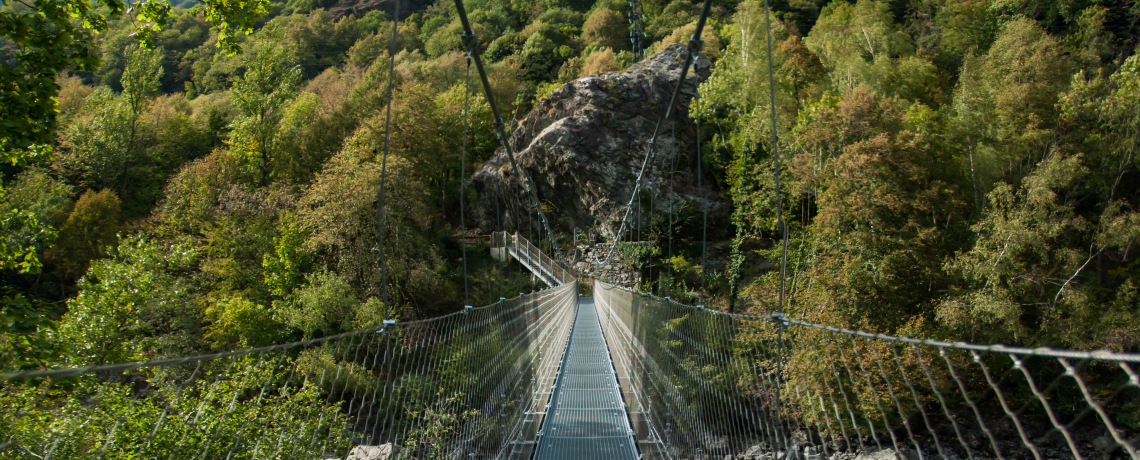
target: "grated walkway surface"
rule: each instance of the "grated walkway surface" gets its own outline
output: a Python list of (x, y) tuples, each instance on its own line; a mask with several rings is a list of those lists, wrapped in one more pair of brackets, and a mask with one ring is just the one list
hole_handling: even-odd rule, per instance
[(550, 410), (542, 426), (536, 460), (623, 459), (636, 460), (638, 456), (621, 393), (609, 352), (592, 298), (581, 298), (562, 366), (555, 387)]

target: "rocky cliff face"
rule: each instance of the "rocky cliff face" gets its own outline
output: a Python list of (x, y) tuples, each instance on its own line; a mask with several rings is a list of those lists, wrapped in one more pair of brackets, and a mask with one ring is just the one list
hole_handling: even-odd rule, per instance
[[(593, 228), (604, 237), (612, 238), (617, 231), (655, 125), (664, 112), (684, 63), (685, 49), (684, 45), (673, 45), (624, 71), (585, 77), (565, 84), (540, 103), (515, 129), (510, 140), (516, 149), (516, 160), (534, 181), (555, 232), (564, 233)], [(710, 229), (724, 227), (727, 220), (726, 206), (721, 202), (714, 182), (706, 176), (703, 189), (697, 189), (695, 125), (688, 115), (688, 107), (699, 83), (709, 76), (712, 63), (700, 57), (689, 72), (670, 120), (665, 122), (654, 146), (654, 155), (644, 178), (642, 200), (647, 203), (651, 196), (656, 209), (661, 210), (687, 202), (690, 209), (699, 210), (707, 206), (710, 212)], [(505, 229), (514, 229), (519, 221), (524, 229), (529, 219), (519, 182), (512, 172), (504, 149), (500, 149), (492, 159), (478, 167), (473, 177), (473, 187), (480, 193), (474, 216), (482, 229), (496, 229), (496, 199)]]

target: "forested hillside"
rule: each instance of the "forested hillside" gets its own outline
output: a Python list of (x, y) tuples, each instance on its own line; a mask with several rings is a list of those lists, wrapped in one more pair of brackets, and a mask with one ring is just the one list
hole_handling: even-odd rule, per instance
[[(969, 341), (1137, 351), (1140, 341), (1140, 304), (1136, 252), (1140, 226), (1137, 148), (1140, 143), (1140, 57), (1135, 55), (1140, 3), (988, 2), (861, 2), (834, 2), (820, 8), (817, 20), (808, 9), (787, 16), (775, 32), (773, 65), (776, 70), (776, 128), (780, 135), (790, 236), (791, 312), (818, 322), (917, 336)], [(737, 233), (722, 291), (760, 309), (774, 304), (774, 272), (748, 268), (763, 254), (778, 261), (778, 252), (750, 251), (750, 239), (774, 235), (775, 224), (763, 14), (757, 4), (744, 2), (724, 28), (727, 46), (710, 81), (702, 86), (701, 113), (710, 127), (713, 150), (704, 159), (729, 187)]]
[[(379, 324), (384, 309), (376, 225), (391, 43), (396, 36), (395, 78), (384, 234), (392, 308), (398, 318), (421, 318), (457, 310), (464, 304), (459, 232), (459, 184), (497, 148), (488, 104), (476, 84), (465, 94), (466, 62), (452, 0), (403, 4), (394, 35), (392, 2), (317, 1), (180, 3), (172, 9), (155, 0), (135, 5), (40, 0), (7, 2), (0, 10), (0, 92), (3, 153), (0, 369), (88, 365), (239, 348), (326, 335)], [(789, 313), (828, 324), (925, 337), (1090, 349), (1140, 350), (1140, 172), (1135, 154), (1140, 141), (1140, 2), (1129, 0), (794, 1), (772, 3), (776, 115), (789, 233)], [(768, 55), (763, 2), (717, 0), (702, 38), (714, 68), (693, 111), (703, 121), (704, 164), (733, 208), (725, 269), (704, 271), (715, 306), (736, 311), (763, 311), (775, 307), (778, 254), (768, 88)], [(477, 0), (466, 3), (500, 109), (517, 120), (563, 82), (633, 64), (625, 0)], [(686, 0), (642, 2), (647, 52), (689, 41), (699, 5)], [(647, 256), (646, 263), (678, 273), (647, 289), (685, 293), (698, 287), (700, 228), (689, 223), (675, 237), (691, 250)], [(470, 252), (471, 303), (529, 289), (529, 278), (515, 274), (501, 289), (494, 264), (485, 252)], [(465, 100), (470, 98), (467, 172), (459, 171)], [(647, 237), (662, 247), (668, 237), (659, 219)]]

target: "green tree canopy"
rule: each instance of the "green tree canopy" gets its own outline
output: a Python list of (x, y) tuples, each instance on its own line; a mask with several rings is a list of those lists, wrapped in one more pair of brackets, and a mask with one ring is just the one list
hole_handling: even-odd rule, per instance
[[(55, 98), (60, 88), (55, 81), (56, 75), (65, 70), (92, 71), (98, 68), (100, 60), (89, 45), (95, 35), (107, 30), (109, 21), (122, 17), (127, 11), (127, 4), (118, 0), (37, 0), (30, 2), (8, 2), (0, 10), (0, 38), (15, 44), (15, 48), (3, 47), (4, 66), (0, 66), (0, 149), (22, 148), (34, 143), (48, 143), (55, 128)], [(231, 53), (240, 50), (239, 35), (251, 32), (256, 20), (268, 11), (269, 1), (207, 0), (202, 11), (219, 31), (218, 46)], [(136, 14), (135, 32), (140, 42), (148, 48), (153, 44), (155, 34), (166, 26), (172, 10), (171, 4), (164, 0), (145, 0), (131, 6), (131, 14)]]
[(285, 47), (270, 43), (262, 43), (252, 50), (254, 57), (249, 63), (245, 74), (234, 82), (231, 97), (235, 107), (240, 111), (240, 116), (234, 121), (231, 142), (236, 150), (244, 157), (256, 181), (263, 185), (269, 183), (281, 148), (277, 141), (281, 122), (285, 114), (285, 109), (297, 94), (301, 77), (301, 69), (295, 65), (292, 53)]

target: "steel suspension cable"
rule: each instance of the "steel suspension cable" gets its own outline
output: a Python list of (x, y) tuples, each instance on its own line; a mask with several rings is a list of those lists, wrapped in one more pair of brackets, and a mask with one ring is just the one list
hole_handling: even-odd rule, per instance
[(605, 259), (598, 259), (595, 251), (595, 265), (605, 265), (611, 259), (621, 239), (632, 211), (633, 200), (637, 198), (639, 190), (641, 189), (644, 176), (653, 157), (655, 152), (654, 148), (657, 137), (663, 124), (670, 116), (684, 85), (689, 69), (693, 64), (696, 51), (694, 47), (699, 46), (701, 36), (711, 5), (711, 0), (705, 0), (702, 5), (694, 34), (690, 39), (684, 63), (681, 69), (678, 81), (663, 115), (658, 119), (653, 132), (649, 140), (646, 144), (646, 152), (640, 169), (635, 181), (629, 202), (627, 202), (621, 223)]
[(394, 65), (397, 46), (400, 4), (400, 0), (394, 0), (394, 11), (389, 59), (390, 63), (388, 80), (386, 113), (380, 187), (377, 212), (377, 230), (379, 250), (379, 259), (381, 271), (381, 291), (383, 307), (383, 318), (387, 319), (389, 311), (389, 302), (387, 286), (387, 273), (383, 235), (384, 208), (385, 202), (386, 172), (387, 161), (390, 147), (390, 136), (391, 114), (394, 86)]
[(769, 1), (764, 0), (765, 14), (768, 76), (770, 103), (771, 133), (772, 151), (774, 167), (776, 201), (777, 213), (777, 226), (780, 233), (782, 246), (781, 255), (781, 268), (778, 307), (778, 313), (783, 314), (785, 299), (785, 287), (788, 239), (788, 232), (784, 221), (781, 185), (781, 175), (776, 108), (776, 96), (774, 86), (774, 79), (772, 41)]
[[(706, 287), (707, 228), (708, 218), (708, 203), (703, 203), (702, 208), (703, 219), (702, 226), (701, 257), (701, 282), (699, 299), (698, 304), (703, 304)], [(703, 172), (702, 167), (703, 161), (701, 147), (701, 135), (700, 126), (701, 118), (699, 112), (700, 97), (699, 90), (695, 93), (694, 100), (698, 112), (695, 118), (696, 134), (696, 157), (697, 167), (698, 193), (703, 192)]]
[[(384, 362), (386, 378), (381, 400), (385, 400), (384, 411), (380, 413), (383, 416), (392, 412), (392, 370), (395, 359), (396, 352), (395, 348), (399, 347), (399, 342), (393, 345), (391, 336), (392, 331), (386, 328), (381, 331), (385, 336), (385, 358)], [(382, 442), (386, 439), (386, 432), (391, 424), (390, 418), (387, 418), (387, 422), (380, 427), (378, 439)]]
[(656, 241), (654, 229), (654, 220), (653, 222), (656, 193), (651, 193), (649, 206), (648, 217), (649, 228), (647, 231), (647, 237), (649, 238), (648, 269), (647, 282), (646, 284), (652, 293), (653, 273), (653, 248), (655, 247)]
[[(341, 401), (347, 401), (351, 414), (351, 408), (355, 401), (360, 389), (359, 386), (349, 384), (360, 361), (367, 361), (367, 347), (362, 346), (366, 341), (370, 341), (374, 339), (375, 334), (369, 334), (364, 336), (359, 337), (360, 343), (354, 345), (355, 338), (350, 339), (347, 343), (352, 352), (352, 358), (348, 361), (349, 367), (345, 376), (346, 383), (342, 388), (338, 399)], [(335, 440), (334, 429), (330, 429), (326, 439), (326, 444), (332, 444)], [(340, 430), (348, 430), (350, 422), (347, 416), (340, 425)], [(346, 398), (345, 396), (350, 386), (352, 387), (352, 396)], [(340, 358), (343, 360), (347, 357), (348, 353), (343, 353)], [(361, 354), (362, 348), (365, 352), (365, 356), (361, 360)], [(332, 428), (332, 422), (330, 422), (330, 428)]]
[[(534, 213), (532, 209), (528, 214), (526, 239), (529, 241), (533, 240), (534, 220)], [(536, 269), (531, 269), (530, 284), (530, 291), (532, 292), (536, 291)], [(527, 258), (531, 259), (530, 250), (530, 244), (526, 245), (527, 254)]]
[(461, 166), (459, 174), (460, 182), (460, 215), (461, 245), (464, 285), (464, 307), (469, 306), (469, 286), (466, 250), (465, 202), (465, 191), (466, 177), (465, 173), (466, 165), (466, 154), (468, 135), (468, 124), (470, 89), (470, 74), (471, 58), (468, 54), (466, 61), (465, 87), (464, 96), (463, 121), (463, 129), (461, 149)]
[(774, 167), (775, 187), (777, 214), (777, 226), (780, 233), (782, 247), (781, 252), (780, 275), (777, 312), (773, 317), (777, 326), (777, 369), (775, 395), (777, 422), (782, 426), (780, 405), (781, 391), (781, 380), (783, 373), (783, 343), (785, 291), (788, 242), (788, 232), (784, 221), (781, 184), (781, 175), (776, 110), (776, 97), (774, 83), (771, 19), (769, 0), (764, 0), (765, 16), (766, 38), (770, 115), (771, 123), (772, 151)]
[[(517, 205), (522, 203), (517, 203), (519, 194), (519, 184), (516, 182), (515, 186), (516, 190), (514, 196), (515, 200), (512, 200), (512, 205), (515, 209), (515, 232), (516, 236), (522, 234), (522, 209), (524, 208)], [(518, 277), (524, 277), (523, 271), (524, 269), (521, 259), (518, 264)], [(512, 242), (515, 246), (516, 254), (518, 250), (518, 239), (517, 238), (512, 238)], [(522, 285), (520, 285), (520, 289), (519, 296), (523, 295), (522, 289)]]
[[(668, 213), (668, 247), (666, 260), (671, 261), (673, 254), (674, 221), (675, 215), (675, 200), (670, 199)], [(670, 194), (675, 194), (675, 183), (674, 178), (676, 171), (676, 165), (677, 155), (673, 155), (670, 162), (669, 184)], [(667, 262), (668, 271), (669, 275), (668, 280), (669, 284), (668, 291), (671, 295), (674, 282), (675, 272), (674, 268), (671, 262)], [(675, 139), (675, 125), (673, 131), (673, 136)]]
[[(373, 426), (373, 422), (376, 418), (376, 410), (381, 406), (377, 402), (377, 396), (384, 397), (380, 390), (386, 390), (386, 387), (382, 388), (378, 385), (375, 385), (372, 390), (371, 401), (369, 405), (368, 412), (363, 431), (368, 441), (371, 442), (375, 440), (375, 432), (378, 427), (378, 423)], [(378, 347), (372, 358), (372, 362), (369, 368), (373, 369), (377, 368), (378, 364), (382, 367), (385, 364), (388, 357), (390, 342), (385, 334), (383, 345), (383, 351), (381, 351), (380, 342), (377, 343)], [(385, 361), (378, 361), (382, 356)]]
[[(495, 101), (488, 77), (478, 50), (478, 44), (462, 0), (453, 0), (464, 31), (461, 38), (475, 64), (476, 69), (479, 74), (492, 115), (496, 136), (502, 145), (511, 166), (512, 171), (522, 184), (527, 195), (538, 214), (544, 229), (553, 239), (554, 234), (546, 216), (541, 207), (541, 201), (537, 195), (537, 191), (528, 173), (517, 165), (514, 150)], [(562, 256), (559, 248), (555, 247), (557, 257), (561, 260)]]
[(637, 204), (637, 220), (636, 241), (641, 242), (642, 240), (643, 214), (642, 216), (642, 201), (639, 193)]
[(504, 239), (503, 246), (501, 250), (500, 259), (497, 264), (498, 268), (498, 284), (499, 288), (497, 294), (493, 297), (497, 297), (499, 301), (503, 301), (503, 281), (504, 273), (503, 266), (505, 263), (508, 256), (507, 251), (506, 235), (502, 227), (502, 219), (500, 207), (500, 193), (496, 190), (495, 202), (496, 222), (496, 228), (497, 232), (503, 232)]
[(633, 57), (633, 62), (639, 62), (644, 56), (644, 50), (642, 46), (642, 21), (641, 4), (640, 0), (629, 0), (629, 4), (630, 10), (627, 18), (630, 24), (629, 31), (631, 45), (631, 49)]

